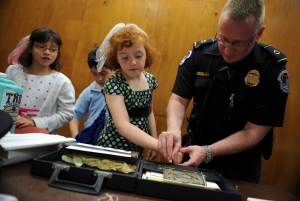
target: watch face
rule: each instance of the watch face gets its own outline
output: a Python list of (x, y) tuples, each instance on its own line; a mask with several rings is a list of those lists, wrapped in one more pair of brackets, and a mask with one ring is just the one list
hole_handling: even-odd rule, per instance
[(2, 110), (0, 110), (0, 120), (1, 124), (0, 129), (0, 138), (1, 138), (12, 128), (13, 124), (13, 120), (11, 116), (9, 114)]

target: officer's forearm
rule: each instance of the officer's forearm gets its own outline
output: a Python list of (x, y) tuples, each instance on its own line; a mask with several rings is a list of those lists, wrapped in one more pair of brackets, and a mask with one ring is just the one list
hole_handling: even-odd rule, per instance
[(211, 145), (212, 152), (214, 156), (219, 156), (238, 153), (244, 151), (253, 147), (257, 146), (261, 140), (265, 137), (272, 127), (268, 126), (262, 126), (253, 124), (249, 122), (248, 122), (243, 130), (237, 132), (231, 135), (226, 138)]

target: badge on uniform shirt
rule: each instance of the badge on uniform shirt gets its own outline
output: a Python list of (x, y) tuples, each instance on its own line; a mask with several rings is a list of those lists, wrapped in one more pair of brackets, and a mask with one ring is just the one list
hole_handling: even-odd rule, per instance
[(250, 70), (245, 77), (245, 79), (244, 80), (246, 85), (250, 87), (254, 87), (258, 85), (259, 83), (260, 74), (259, 73), (257, 70)]

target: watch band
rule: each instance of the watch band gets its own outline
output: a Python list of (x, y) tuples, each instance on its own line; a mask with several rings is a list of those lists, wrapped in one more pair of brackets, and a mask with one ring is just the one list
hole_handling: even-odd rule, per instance
[(203, 146), (206, 153), (206, 158), (204, 159), (204, 163), (208, 163), (213, 159), (213, 155), (211, 150), (209, 146), (207, 145), (205, 145)]

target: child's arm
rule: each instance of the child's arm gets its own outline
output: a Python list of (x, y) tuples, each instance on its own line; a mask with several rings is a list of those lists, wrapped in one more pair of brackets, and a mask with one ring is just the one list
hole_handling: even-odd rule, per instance
[(79, 121), (76, 119), (74, 118), (70, 121), (69, 126), (71, 134), (71, 137), (74, 138), (75, 138), (78, 133), (79, 129)]
[[(153, 103), (151, 106), (151, 110), (149, 115), (148, 117), (149, 121), (149, 125), (148, 127), (150, 135), (157, 139), (157, 132), (155, 118), (153, 110)], [(150, 150), (149, 150), (146, 152), (145, 159), (151, 160), (155, 159), (156, 155), (157, 155), (156, 151)]]
[(136, 126), (130, 123), (130, 121), (128, 113), (126, 107), (124, 103), (124, 97), (120, 95), (114, 95), (106, 94), (106, 101), (113, 120), (116, 127), (119, 133), (124, 137), (133, 143), (145, 148), (148, 149), (156, 151), (158, 150), (158, 140), (143, 131)]
[(69, 126), (71, 134), (71, 137), (75, 138), (79, 131), (79, 125), (81, 120), (86, 113), (88, 113), (90, 102), (90, 91), (89, 87), (87, 87), (81, 92), (75, 104), (75, 113), (73, 119), (70, 121)]
[(153, 103), (151, 106), (151, 110), (149, 116), (148, 115), (149, 123), (149, 128), (148, 126), (150, 134), (150, 135), (157, 139), (157, 134), (156, 123), (154, 114), (153, 109)]

